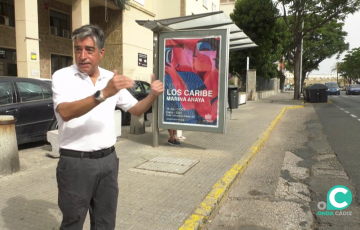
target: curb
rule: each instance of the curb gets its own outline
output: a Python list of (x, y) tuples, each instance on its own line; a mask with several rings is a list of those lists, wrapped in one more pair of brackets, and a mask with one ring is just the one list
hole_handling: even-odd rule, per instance
[(272, 121), (268, 127), (259, 137), (253, 144), (243, 157), (233, 165), (231, 169), (225, 173), (223, 177), (213, 186), (212, 190), (208, 193), (203, 201), (199, 204), (194, 212), (185, 222), (178, 230), (199, 230), (203, 228), (210, 216), (217, 207), (224, 196), (238, 176), (242, 175), (246, 169), (258, 152), (261, 149), (271, 133), (272, 132), (287, 110), (292, 109), (304, 108), (304, 103), (300, 106), (290, 106), (284, 107), (276, 118)]

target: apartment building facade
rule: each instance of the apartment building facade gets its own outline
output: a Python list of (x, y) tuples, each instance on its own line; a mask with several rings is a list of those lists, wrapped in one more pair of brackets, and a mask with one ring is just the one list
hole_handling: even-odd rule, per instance
[(220, 3), (220, 10), (223, 11), (230, 19), (230, 15), (233, 11), (235, 7), (235, 4), (236, 0), (221, 0)]
[(73, 64), (73, 46), (71, 38), (71, 32), (82, 25), (91, 23), (98, 25), (104, 30), (106, 38), (105, 47), (105, 55), (100, 64), (103, 68), (111, 70), (116, 69), (121, 73), (135, 79), (150, 81), (150, 75), (153, 71), (153, 35), (151, 31), (138, 25), (134, 20), (151, 20), (169, 18), (215, 11), (220, 10), (220, 0), (131, 0), (125, 11), (116, 5), (114, 0), (0, 0), (0, 76), (12, 76), (51, 79), (52, 74), (57, 70)]

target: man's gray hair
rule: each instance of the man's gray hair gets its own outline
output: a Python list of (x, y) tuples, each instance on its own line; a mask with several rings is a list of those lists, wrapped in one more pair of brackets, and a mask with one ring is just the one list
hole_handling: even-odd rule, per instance
[(78, 40), (83, 40), (87, 38), (87, 37), (91, 37), (94, 41), (96, 45), (99, 49), (99, 51), (104, 48), (105, 42), (105, 36), (103, 31), (98, 26), (94, 25), (85, 25), (73, 31), (72, 36), (73, 43), (74, 42)]

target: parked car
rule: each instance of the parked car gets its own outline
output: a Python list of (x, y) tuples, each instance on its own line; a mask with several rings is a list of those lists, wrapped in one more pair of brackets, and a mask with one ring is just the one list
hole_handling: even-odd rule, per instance
[(46, 140), (46, 135), (49, 130), (57, 129), (57, 122), (54, 113), (52, 95), (51, 84), (47, 83), (44, 81), (37, 79), (14, 77), (0, 77), (0, 115), (13, 115), (16, 120), (15, 126), (17, 139), (17, 143), (20, 144), (42, 140)]
[(346, 89), (346, 95), (349, 95), (360, 94), (360, 85), (354, 84), (347, 86)]
[(337, 83), (335, 82), (327, 82), (329, 83), (325, 83), (325, 87), (326, 86), (328, 87), (327, 94), (330, 95), (334, 94), (335, 95), (340, 95), (340, 89)]
[[(6, 77), (0, 76), (0, 115), (13, 115), (16, 120), (15, 127), (17, 139), (17, 143), (21, 144), (38, 141), (47, 140), (47, 132), (51, 130), (56, 130), (58, 126), (54, 112), (53, 105), (51, 84), (51, 80), (37, 79), (14, 77)], [(150, 92), (151, 88), (149, 83), (142, 81), (135, 81), (135, 85), (132, 89), (128, 89), (131, 94), (138, 100), (144, 99)], [(130, 124), (131, 115), (127, 112), (122, 111), (122, 124)], [(147, 114), (152, 112), (152, 107), (145, 114), (145, 119)]]
[[(135, 86), (132, 88), (127, 90), (139, 101), (145, 98), (150, 92), (151, 91), (151, 87), (149, 83), (144, 81), (139, 80), (135, 80)], [(129, 125), (131, 121), (131, 115), (129, 112), (125, 112), (121, 109), (116, 107), (116, 110), (121, 110), (122, 114), (122, 125)], [(51, 79), (39, 79), (47, 83), (51, 86)], [(146, 121), (147, 119), (147, 115), (148, 113), (152, 113), (152, 106), (144, 115)]]
[(41, 79), (38, 79), (50, 85), (51, 87), (52, 85), (52, 80), (50, 79), (39, 78)]
[[(135, 79), (135, 84), (133, 88), (127, 90), (139, 101), (145, 98), (151, 91), (151, 87), (149, 83), (144, 81), (136, 80)], [(119, 108), (115, 108), (122, 111), (122, 125), (129, 125), (131, 121), (131, 115), (129, 112), (125, 112), (121, 109)], [(148, 113), (152, 113), (152, 107), (150, 107), (150, 108), (144, 115), (145, 120), (148, 118), (146, 117)]]
[[(149, 83), (144, 81), (139, 80), (135, 80), (135, 86), (132, 88), (127, 90), (139, 101), (145, 98), (150, 92), (151, 91), (151, 87)], [(125, 112), (121, 109), (116, 107), (115, 109), (117, 110), (121, 110), (122, 114), (122, 125), (129, 125), (131, 121), (131, 115), (129, 112)], [(51, 86), (51, 79), (39, 79), (47, 83)], [(152, 106), (144, 115), (146, 121), (147, 119), (147, 117), (146, 117), (148, 113), (152, 113)]]
[[(127, 90), (139, 101), (145, 98), (150, 93), (151, 89), (151, 87), (149, 83), (144, 81), (139, 80), (135, 80), (135, 86), (132, 88)], [(131, 121), (131, 115), (129, 112), (125, 112), (121, 109), (116, 107), (116, 110), (121, 110), (122, 114), (122, 125), (129, 125)], [(51, 86), (51, 79), (40, 79), (43, 81), (47, 83)], [(148, 113), (152, 113), (152, 106), (144, 115), (146, 121), (147, 118), (148, 117), (146, 117)]]

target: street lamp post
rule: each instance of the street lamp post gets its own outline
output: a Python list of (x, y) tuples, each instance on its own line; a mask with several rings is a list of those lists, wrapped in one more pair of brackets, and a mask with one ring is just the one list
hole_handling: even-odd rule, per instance
[(339, 86), (338, 74), (339, 64), (337, 61), (336, 65), (337, 79), (337, 83)]
[[(299, 99), (300, 99), (302, 84), (302, 68), (303, 60), (302, 62), (303, 56), (303, 37), (301, 40), (301, 53), (300, 64), (299, 73), (300, 71), (299, 78)], [(302, 23), (302, 32), (304, 28), (304, 20)]]

